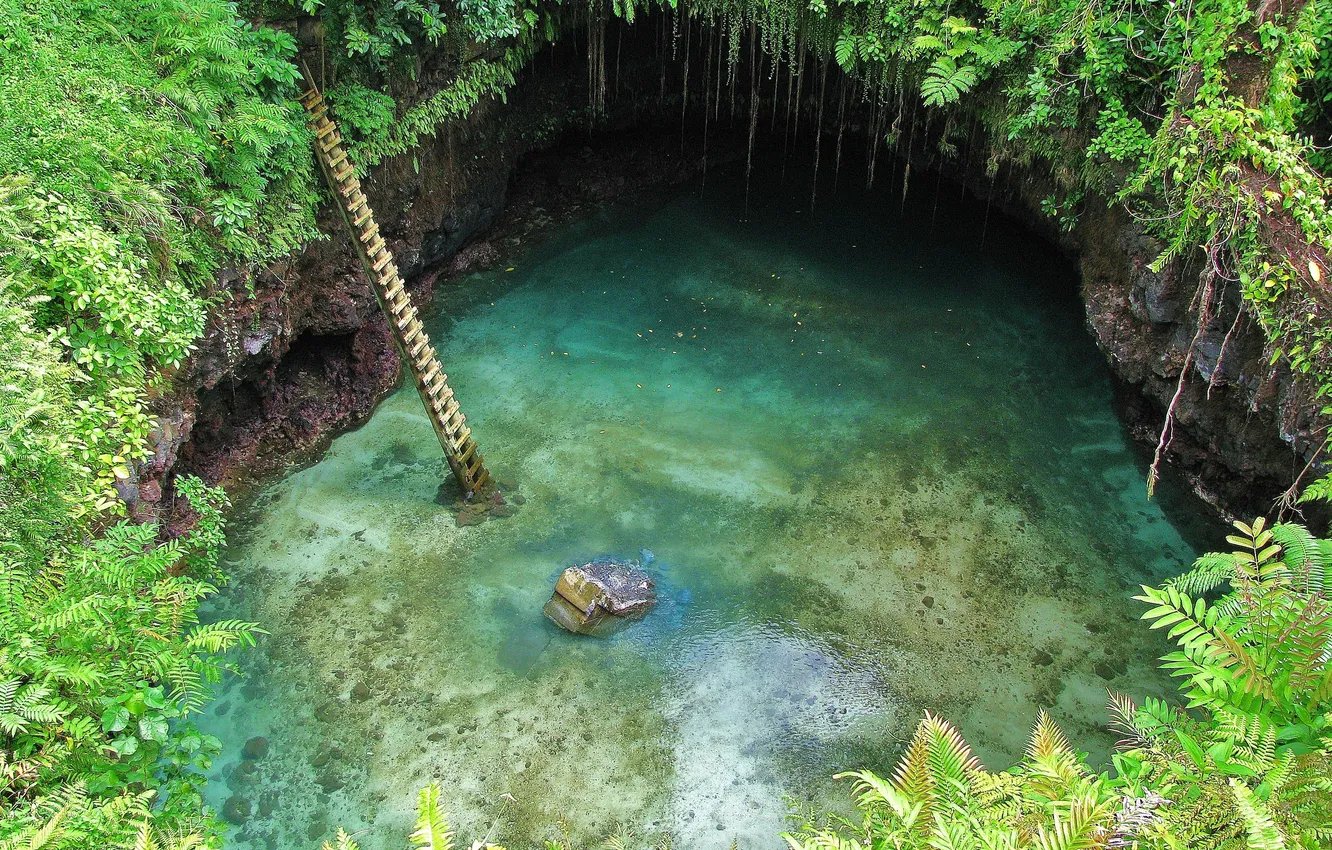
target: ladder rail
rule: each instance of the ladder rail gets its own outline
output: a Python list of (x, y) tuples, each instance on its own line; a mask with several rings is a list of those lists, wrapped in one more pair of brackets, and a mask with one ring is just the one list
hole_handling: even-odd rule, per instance
[[(320, 170), (331, 191), (363, 269), (401, 357), (406, 364), (451, 471), (466, 495), (481, 491), (491, 480), (478, 448), (427, 335), (421, 327), (388, 248), (379, 233), (367, 198), (363, 193), (336, 126), (309, 69), (301, 63), (307, 90), (301, 97), (315, 141), (314, 150)], [(400, 322), (400, 318), (410, 312), (413, 321)], [(361, 237), (373, 232), (373, 245)]]

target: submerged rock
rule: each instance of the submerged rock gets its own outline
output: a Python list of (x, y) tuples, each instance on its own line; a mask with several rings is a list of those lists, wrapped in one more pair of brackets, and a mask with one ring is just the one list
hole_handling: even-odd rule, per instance
[(599, 560), (566, 569), (557, 581), (554, 593), (543, 609), (544, 614), (562, 628), (581, 634), (604, 635), (612, 633), (645, 615), (656, 603), (654, 582), (635, 563), (608, 559)]
[(257, 736), (248, 740), (245, 744), (242, 751), (242, 757), (247, 760), (258, 760), (264, 758), (267, 754), (269, 750), (269, 743), (265, 737)]
[(486, 514), (483, 512), (462, 511), (457, 514), (456, 519), (458, 527), (465, 527), (479, 525), (486, 521)]
[(222, 813), (226, 820), (236, 825), (242, 825), (249, 819), (251, 812), (251, 803), (247, 798), (240, 796), (231, 796), (224, 802)]

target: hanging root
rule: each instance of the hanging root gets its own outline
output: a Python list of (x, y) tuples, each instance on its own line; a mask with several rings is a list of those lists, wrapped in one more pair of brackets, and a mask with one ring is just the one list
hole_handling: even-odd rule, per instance
[(1172, 435), (1174, 411), (1181, 396), (1189, 370), (1192, 366), (1193, 356), (1193, 351), (1191, 346), (1181, 371), (1175, 392), (1167, 409), (1165, 420), (1154, 454), (1153, 461), (1149, 470), (1147, 485), (1147, 495), (1149, 499), (1153, 497), (1156, 484), (1159, 479), (1159, 470), (1163, 455), (1169, 444)]
[(1327, 443), (1325, 442), (1323, 447), (1315, 452), (1288, 488), (1272, 503), (1279, 519), (1289, 512), (1300, 513), (1296, 506), (1299, 500), (1299, 485), (1304, 477), (1322, 455)]
[(824, 105), (829, 64), (829, 60), (825, 59), (823, 66), (819, 90), (819, 102), (816, 121), (814, 142), (815, 146), (814, 171), (811, 189), (810, 212), (813, 213), (816, 204), (819, 168), (821, 156), (823, 119)]
[(604, 11), (599, 4), (594, 4), (589, 11), (587, 42), (589, 97), (589, 127), (605, 113), (606, 87), (605, 39), (606, 33), (606, 19)]
[(839, 83), (840, 91), (838, 117), (838, 131), (837, 135), (833, 184), (833, 191), (837, 190), (842, 154), (842, 145), (845, 126), (845, 108), (848, 85), (847, 77), (841, 76)]
[(750, 116), (747, 149), (745, 180), (745, 217), (748, 218), (750, 190), (750, 181), (752, 169), (752, 160), (759, 108), (759, 85), (760, 79), (759, 66), (762, 61), (762, 53), (756, 47), (756, 25), (751, 22), (750, 37), (750, 67), (751, 75), (750, 98)]
[(1197, 308), (1198, 314), (1196, 330), (1188, 348), (1175, 391), (1167, 408), (1165, 418), (1148, 476), (1147, 493), (1149, 499), (1153, 497), (1163, 457), (1172, 437), (1175, 411), (1194, 361), (1198, 342), (1207, 328), (1213, 316), (1212, 311), (1214, 284), (1219, 268), (1217, 256), (1221, 246), (1215, 244), (1209, 248), (1209, 264), (1201, 275), (1202, 279), (1191, 308)]
[(1208, 384), (1206, 397), (1210, 402), (1212, 390), (1218, 382), (1222, 373), (1222, 367), (1230, 342), (1244, 315), (1244, 309), (1241, 305), (1237, 312), (1234, 322), (1223, 339), (1216, 363)]

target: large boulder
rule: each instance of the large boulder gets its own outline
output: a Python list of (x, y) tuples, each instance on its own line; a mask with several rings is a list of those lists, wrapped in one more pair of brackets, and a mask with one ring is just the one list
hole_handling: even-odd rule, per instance
[(635, 562), (612, 559), (599, 559), (593, 562), (567, 568), (556, 582), (553, 595), (543, 608), (546, 616), (563, 628), (579, 634), (602, 635), (610, 634), (645, 615), (656, 603), (654, 582)]

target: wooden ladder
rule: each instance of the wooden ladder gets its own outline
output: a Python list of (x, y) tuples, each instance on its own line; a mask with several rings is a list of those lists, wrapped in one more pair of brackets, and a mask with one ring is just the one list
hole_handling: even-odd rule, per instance
[(303, 68), (307, 89), (300, 99), (307, 112), (307, 121), (315, 137), (316, 158), (340, 210), (379, 305), (387, 319), (396, 344), (409, 369), (452, 472), (466, 496), (481, 491), (491, 479), (446, 376), (401, 279), (352, 166), (335, 123), (328, 117), (327, 106), (308, 69)]

